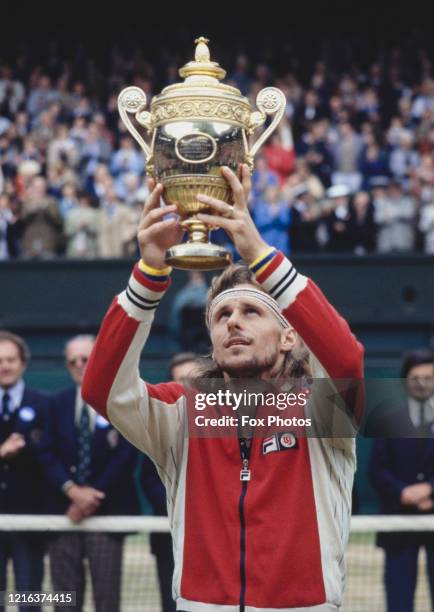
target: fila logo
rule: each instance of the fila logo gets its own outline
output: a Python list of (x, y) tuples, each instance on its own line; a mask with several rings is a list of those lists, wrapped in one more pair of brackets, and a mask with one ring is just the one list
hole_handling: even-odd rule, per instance
[(272, 436), (268, 437), (263, 440), (263, 444), (262, 451), (263, 455), (267, 454), (271, 452), (279, 450), (277, 442), (277, 438), (275, 434)]
[(285, 432), (283, 433), (278, 433), (268, 437), (263, 440), (262, 449), (262, 454), (265, 455), (272, 452), (279, 451), (283, 451), (298, 447), (297, 438), (293, 432)]

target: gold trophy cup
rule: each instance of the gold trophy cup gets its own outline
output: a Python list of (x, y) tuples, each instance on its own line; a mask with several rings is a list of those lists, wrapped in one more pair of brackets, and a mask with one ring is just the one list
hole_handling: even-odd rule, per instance
[[(225, 165), (237, 173), (241, 163), (247, 163), (252, 170), (254, 155), (277, 126), (283, 115), (286, 103), (285, 95), (278, 88), (268, 87), (261, 90), (256, 99), (257, 111), (253, 111), (250, 102), (237, 88), (221, 83), (226, 74), (217, 62), (211, 62), (207, 39), (202, 37), (196, 40), (195, 60), (186, 64), (179, 72), (184, 81), (167, 87), (151, 101), (150, 112), (146, 110), (147, 102), (146, 94), (138, 87), (127, 87), (118, 96), (118, 109), (124, 124), (143, 150), (147, 160), (146, 173), (164, 185), (164, 197), (166, 204), (176, 204), (181, 218), (181, 224), (188, 234), (188, 240), (169, 249), (166, 259), (168, 264), (181, 269), (209, 270), (223, 268), (231, 262), (231, 254), (223, 247), (209, 242), (210, 228), (196, 217), (197, 212), (207, 212), (207, 206), (197, 200), (197, 194), (201, 193), (231, 203), (231, 189), (219, 170)], [(273, 120), (253, 145), (249, 145), (248, 136), (264, 124), (268, 115), (274, 115)], [(143, 127), (150, 137), (147, 143), (142, 135)], [(129, 115), (134, 115), (134, 124)]]

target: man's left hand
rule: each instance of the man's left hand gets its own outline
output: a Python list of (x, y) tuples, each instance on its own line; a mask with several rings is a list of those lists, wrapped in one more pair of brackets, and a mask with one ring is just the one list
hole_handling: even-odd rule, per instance
[(220, 170), (232, 189), (234, 204), (230, 205), (218, 199), (201, 194), (197, 195), (198, 200), (209, 207), (216, 214), (198, 213), (197, 218), (212, 226), (223, 228), (232, 240), (240, 256), (249, 264), (261, 255), (269, 246), (261, 237), (251, 217), (247, 204), (251, 186), (250, 172), (247, 165), (243, 164), (241, 168), (241, 180), (226, 166)]
[(71, 521), (75, 523), (78, 523), (82, 521), (86, 516), (82, 511), (79, 506), (73, 503), (68, 507), (66, 514)]
[(434, 502), (431, 498), (427, 498), (422, 501), (417, 505), (417, 509), (421, 511), (429, 511), (433, 510), (434, 506)]

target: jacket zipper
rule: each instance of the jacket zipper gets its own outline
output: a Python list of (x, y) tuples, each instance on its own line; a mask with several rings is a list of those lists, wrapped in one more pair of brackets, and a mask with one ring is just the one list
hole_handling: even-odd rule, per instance
[(247, 491), (248, 482), (250, 478), (249, 462), (251, 446), (248, 446), (245, 439), (239, 439), (240, 452), (242, 463), (242, 468), (240, 474), (240, 480), (242, 481), (242, 485), (239, 503), (240, 533), (240, 580), (241, 584), (240, 593), (240, 612), (245, 612), (246, 571), (245, 563), (246, 547), (246, 527), (244, 509), (244, 502)]

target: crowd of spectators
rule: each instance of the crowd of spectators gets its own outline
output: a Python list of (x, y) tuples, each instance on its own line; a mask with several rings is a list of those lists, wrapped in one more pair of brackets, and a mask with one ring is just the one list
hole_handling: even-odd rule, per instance
[[(287, 97), (286, 115), (274, 135), (257, 156), (250, 207), (256, 223), (264, 238), (287, 252), (346, 252), (360, 254), (374, 252), (415, 251), (434, 253), (434, 78), (429, 54), (419, 53), (417, 69), (410, 72), (399, 50), (363, 69), (354, 64), (338, 70), (328, 61), (318, 61), (310, 74), (299, 75), (294, 68), (275, 76), (271, 62), (252, 63), (247, 54), (238, 54), (228, 72), (227, 82), (238, 87), (253, 103), (260, 88), (271, 85), (281, 88)], [(168, 58), (163, 69), (152, 65), (139, 52), (129, 56), (114, 49), (107, 74), (91, 72), (91, 57), (82, 57), (79, 71), (53, 54), (43, 65), (34, 64), (29, 56), (18, 56), (15, 62), (0, 60), (0, 258), (119, 257), (136, 255), (135, 229), (148, 191), (144, 170), (146, 160), (117, 115), (117, 95), (124, 86), (135, 84), (152, 96), (163, 86), (179, 80), (174, 58)]]

